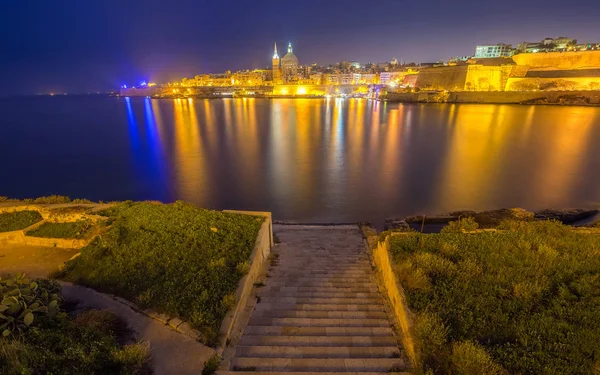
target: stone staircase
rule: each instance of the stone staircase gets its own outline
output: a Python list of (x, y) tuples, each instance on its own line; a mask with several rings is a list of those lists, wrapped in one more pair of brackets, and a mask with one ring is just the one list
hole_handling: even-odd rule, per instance
[(384, 308), (384, 301), (378, 292), (376, 283), (359, 229), (355, 226), (321, 226), (275, 225), (273, 230), (282, 243), (274, 248), (275, 259), (264, 286), (257, 288), (258, 301), (232, 358), (218, 374), (246, 374), (251, 375), (282, 373), (294, 375), (348, 373), (360, 375), (399, 373), (406, 369), (406, 361), (402, 356)]

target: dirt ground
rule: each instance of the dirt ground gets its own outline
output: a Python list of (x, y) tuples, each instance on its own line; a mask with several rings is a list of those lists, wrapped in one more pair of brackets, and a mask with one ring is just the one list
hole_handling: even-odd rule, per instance
[(0, 276), (4, 277), (18, 273), (26, 273), (30, 278), (46, 277), (54, 271), (58, 270), (58, 267), (78, 252), (78, 250), (49, 247), (43, 247), (9, 244), (4, 244), (0, 243)]

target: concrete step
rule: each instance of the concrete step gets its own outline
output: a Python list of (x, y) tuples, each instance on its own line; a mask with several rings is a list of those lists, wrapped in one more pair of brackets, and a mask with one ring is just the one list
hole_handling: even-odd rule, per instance
[[(334, 372), (324, 371), (316, 372), (312, 371), (304, 372), (290, 371), (286, 371), (285, 374), (288, 375), (310, 375), (314, 374), (325, 375), (412, 375), (406, 372), (375, 372), (367, 371), (369, 372), (360, 371), (358, 372), (354, 371)], [(272, 375), (276, 372), (268, 371), (218, 371), (214, 374), (219, 375)]]
[(270, 303), (262, 302), (262, 298), (260, 303), (256, 304), (255, 311), (265, 310), (272, 311), (279, 310), (310, 311), (384, 311), (384, 307), (383, 303), (371, 304), (364, 304), (360, 305), (356, 304), (316, 304), (294, 303)]
[(291, 268), (296, 265), (317, 266), (322, 268), (326, 268), (330, 266), (334, 266), (338, 267), (343, 266), (364, 266), (370, 268), (371, 264), (367, 256), (350, 256), (350, 257), (334, 255), (326, 256), (321, 256), (313, 254), (310, 255), (284, 256), (279, 256), (274, 262), (278, 263), (286, 268)]
[(397, 345), (395, 337), (391, 336), (269, 336), (243, 335), (238, 345), (243, 346), (281, 346), (304, 347), (333, 347), (337, 346), (352, 347), (380, 347), (393, 346)]
[(401, 356), (399, 350), (396, 346), (370, 347), (301, 347), (279, 346), (241, 346), (237, 345), (235, 357), (268, 358), (397, 358)]
[(282, 336), (372, 336), (389, 336), (393, 337), (393, 333), (392, 329), (389, 325), (386, 327), (309, 327), (287, 326), (256, 326), (248, 325), (244, 331), (244, 335)]
[(283, 277), (281, 276), (290, 277), (342, 277), (340, 278), (349, 277), (368, 278), (374, 275), (371, 271), (360, 272), (362, 271), (354, 272), (345, 272), (341, 271), (325, 272), (313, 272), (310, 270), (306, 270), (306, 272), (282, 272), (278, 270), (269, 272), (269, 277)]
[(341, 287), (364, 288), (376, 288), (376, 284), (371, 282), (363, 282), (347, 283), (339, 282), (323, 281), (319, 281), (311, 280), (310, 282), (292, 281), (280, 281), (266, 279), (266, 286), (279, 287), (316, 287), (337, 288)]
[(299, 269), (293, 267), (300, 266), (310, 266), (311, 269), (319, 270), (342, 269), (346, 267), (349, 269), (372, 269), (372, 265), (369, 259), (358, 259), (339, 261), (341, 260), (329, 260), (325, 261), (321, 259), (295, 258), (285, 257), (281, 257), (274, 261), (281, 269), (293, 271), (298, 271)]
[(261, 297), (261, 303), (300, 304), (347, 304), (351, 305), (366, 304), (370, 305), (373, 304), (382, 304), (383, 300), (379, 298), (360, 298), (362, 299), (354, 298), (309, 298), (281, 297)]
[(309, 298), (372, 298), (379, 298), (379, 293), (355, 293), (333, 292), (292, 292), (270, 291), (260, 291), (260, 297), (286, 297)]
[(277, 287), (268, 285), (261, 287), (260, 291), (265, 292), (276, 292), (293, 293), (300, 292), (298, 293), (315, 292), (323, 292), (346, 293), (377, 293), (378, 289), (375, 287), (362, 288), (344, 287), (281, 287)]
[(404, 361), (399, 358), (316, 358), (234, 358), (231, 363), (231, 370), (238, 370), (265, 371), (280, 371), (284, 372), (295, 371), (311, 371), (315, 372), (322, 371), (375, 371), (384, 372), (393, 369), (406, 369)]
[(388, 317), (386, 313), (382, 311), (316, 311), (294, 310), (255, 310), (252, 315), (254, 317), (285, 318), (311, 318), (346, 319), (387, 319)]
[(305, 281), (337, 282), (345, 283), (349, 283), (371, 281), (370, 276), (354, 276), (350, 275), (340, 276), (313, 275), (291, 276), (283, 274), (277, 275), (268, 274), (266, 278), (276, 281), (296, 281), (300, 282)]
[(252, 316), (248, 324), (255, 326), (293, 326), (316, 327), (387, 327), (391, 325), (387, 319), (365, 319), (337, 318), (276, 318)]

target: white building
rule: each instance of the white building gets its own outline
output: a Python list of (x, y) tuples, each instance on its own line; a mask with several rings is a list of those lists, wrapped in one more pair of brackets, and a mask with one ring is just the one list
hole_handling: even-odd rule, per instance
[(477, 58), (491, 58), (504, 57), (508, 57), (512, 56), (514, 50), (511, 45), (503, 44), (497, 44), (495, 45), (482, 45), (476, 46), (476, 49), (474, 57)]

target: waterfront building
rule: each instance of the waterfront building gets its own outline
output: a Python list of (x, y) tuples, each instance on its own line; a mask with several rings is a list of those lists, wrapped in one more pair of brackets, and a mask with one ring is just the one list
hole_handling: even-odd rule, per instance
[(312, 73), (309, 80), (311, 84), (316, 85), (320, 85), (322, 84), (323, 74), (321, 73)]
[(342, 74), (339, 74), (338, 83), (344, 85), (349, 85), (354, 84), (354, 74), (350, 73), (346, 73)]
[(299, 64), (298, 59), (293, 52), (291, 42), (288, 45), (288, 52), (281, 60), (281, 70), (284, 82), (288, 83), (289, 82), (297, 81), (298, 77), (298, 70)]
[(556, 38), (547, 38), (542, 41), (542, 45), (550, 47), (555, 51), (564, 51), (573, 46), (577, 45), (577, 40), (572, 38), (564, 37), (560, 37)]
[(243, 71), (238, 71), (232, 75), (232, 79), (233, 85), (246, 86), (258, 86), (262, 85), (265, 80), (266, 80), (267, 72), (263, 70), (247, 70)]
[(359, 78), (357, 82), (357, 84), (372, 84), (377, 83), (376, 80), (376, 75), (372, 73), (361, 73)]
[(278, 84), (282, 83), (281, 67), (280, 63), (280, 59), (278, 55), (276, 43), (274, 45), (274, 54), (272, 58), (272, 78), (273, 84)]
[(488, 58), (505, 57), (511, 57), (514, 51), (511, 45), (505, 44), (499, 43), (501, 44), (489, 45), (480, 45), (476, 46), (475, 54), (474, 58)]
[(404, 75), (406, 75), (407, 74), (402, 74), (402, 72), (396, 71), (388, 71), (384, 72), (380, 72), (380, 84), (389, 85), (398, 84), (401, 78), (403, 79)]
[(322, 80), (322, 84), (327, 85), (338, 85), (339, 83), (339, 74), (335, 73), (331, 74), (332, 73), (326, 73), (328, 74), (323, 74)]

